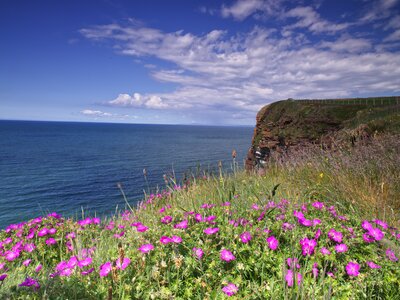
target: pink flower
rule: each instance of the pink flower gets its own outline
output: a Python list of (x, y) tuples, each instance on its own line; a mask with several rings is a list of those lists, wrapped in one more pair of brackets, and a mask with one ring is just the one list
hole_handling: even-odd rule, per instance
[(50, 238), (46, 240), (46, 244), (48, 245), (52, 245), (57, 243), (55, 239), (54, 238)]
[(255, 210), (259, 210), (260, 209), (258, 205), (257, 204), (253, 204), (251, 208)]
[(358, 276), (359, 274), (360, 265), (354, 262), (349, 262), (346, 267), (346, 271), (349, 276)]
[(130, 264), (131, 260), (129, 258), (125, 257), (121, 263), (121, 258), (117, 258), (119, 259), (116, 261), (116, 268), (122, 270), (123, 270)]
[(181, 221), (181, 222), (174, 225), (174, 228), (179, 229), (186, 229), (188, 226), (188, 220), (185, 220)]
[(70, 232), (72, 233), (68, 233), (66, 236), (66, 238), (71, 239), (77, 238), (76, 237), (76, 236), (75, 232)]
[(312, 224), (313, 222), (313, 226), (317, 226), (317, 225), (321, 224), (321, 220), (319, 219), (313, 219)]
[(268, 244), (270, 249), (272, 250), (276, 250), (278, 248), (279, 244), (278, 240), (273, 236), (269, 236), (271, 237), (268, 237), (266, 241), (267, 241)]
[(208, 235), (211, 235), (217, 233), (219, 230), (219, 228), (217, 227), (214, 228), (210, 227), (208, 228), (206, 228), (203, 232)]
[(73, 268), (77, 266), (79, 261), (78, 262), (78, 258), (75, 256), (71, 256), (67, 264), (68, 269), (69, 268)]
[(368, 243), (371, 243), (375, 241), (373, 237), (368, 233), (364, 233), (363, 236), (363, 240)]
[(62, 277), (67, 277), (71, 276), (71, 275), (73, 271), (74, 270), (70, 268), (66, 268), (62, 270), (61, 270), (59, 274)]
[(35, 269), (35, 272), (39, 272), (41, 270), (43, 266), (40, 264), (39, 263)]
[(48, 230), (48, 234), (54, 235), (57, 231), (55, 228), (51, 228)]
[(61, 271), (68, 267), (68, 263), (65, 261), (61, 261), (61, 262), (57, 264), (56, 269), (57, 271)]
[(335, 247), (336, 252), (340, 253), (347, 252), (348, 250), (348, 248), (346, 244), (337, 244)]
[(333, 241), (338, 242), (336, 243), (341, 243), (343, 238), (343, 234), (342, 233), (337, 231), (333, 229), (331, 229), (328, 233), (328, 237)]
[(182, 238), (178, 236), (172, 236), (171, 240), (172, 240), (173, 243), (181, 243), (182, 242)]
[(321, 229), (318, 229), (315, 234), (314, 239), (317, 240), (318, 240), (321, 234)]
[(201, 259), (202, 258), (204, 253), (202, 249), (200, 248), (195, 248), (195, 246), (192, 250), (195, 256), (199, 259)]
[(236, 258), (229, 250), (225, 249), (224, 249), (222, 251), (221, 249), (220, 256), (221, 260), (228, 262), (235, 260)]
[(369, 235), (373, 237), (376, 241), (382, 240), (384, 236), (384, 233), (378, 228), (373, 228), (371, 229), (370, 229), (368, 233), (369, 233)]
[(289, 268), (293, 269), (295, 268), (300, 269), (300, 265), (298, 263), (298, 259), (296, 258), (287, 258), (287, 260), (286, 261)]
[(381, 266), (376, 264), (375, 263), (371, 261), (367, 261), (366, 264), (372, 269), (377, 269), (381, 268)]
[(19, 257), (20, 256), (20, 252), (18, 251), (6, 251), (5, 253), (5, 257), (7, 261), (13, 261)]
[[(294, 274), (292, 270), (287, 270), (287, 272), (285, 276), (285, 280), (286, 280), (288, 286), (291, 287), (293, 286), (294, 282)], [(300, 285), (302, 280), (302, 275), (299, 273), (297, 273), (297, 284)]]
[(327, 248), (323, 247), (324, 248), (321, 248), (320, 252), (322, 253), (320, 254), (327, 255), (331, 254), (331, 253)]
[(37, 235), (38, 237), (42, 237), (48, 234), (48, 228), (44, 227), (46, 228), (44, 228), (39, 231), (38, 231)]
[(364, 220), (361, 225), (364, 230), (368, 231), (372, 229), (373, 227), (368, 221)]
[(198, 213), (196, 214), (195, 215), (195, 220), (198, 222), (202, 222), (202, 215)]
[(249, 233), (251, 232), (246, 232), (248, 231), (244, 232), (240, 235), (240, 236), (241, 241), (244, 243), (248, 243), (252, 238), (251, 234)]
[(91, 273), (96, 269), (92, 268), (91, 269), (83, 271), (80, 273), (84, 276), (87, 275)]
[(27, 266), (31, 263), (32, 259), (28, 259), (26, 260), (21, 263), (25, 266)]
[(32, 278), (29, 277), (25, 279), (25, 281), (18, 285), (21, 287), (23, 286), (28, 287), (33, 286), (35, 290), (38, 290), (40, 287), (40, 285), (37, 280), (36, 280)]
[(388, 224), (378, 219), (373, 219), (375, 220), (371, 220), (374, 222), (378, 225), (382, 227), (384, 229), (388, 229)]
[(91, 264), (92, 262), (92, 258), (90, 257), (88, 257), (84, 259), (79, 261), (78, 264), (78, 265), (80, 268), (85, 267)]
[(319, 270), (318, 269), (318, 264), (316, 263), (314, 263), (312, 269), (312, 271), (314, 278), (318, 277)]
[(147, 253), (154, 249), (154, 246), (151, 244), (145, 244), (143, 245), (137, 249), (143, 253)]
[(304, 238), (300, 240), (300, 244), (302, 248), (302, 252), (303, 256), (311, 255), (314, 253), (317, 242), (313, 239)]
[(306, 227), (309, 227), (313, 225), (312, 221), (304, 218), (305, 217), (301, 217), (299, 218), (298, 219), (298, 223)]
[(228, 283), (224, 288), (223, 286), (222, 290), (227, 296), (231, 296), (235, 295), (238, 291), (238, 287), (234, 284), (233, 283)]
[(35, 250), (33, 249), (36, 249), (36, 246), (32, 243), (27, 243), (29, 244), (25, 244), (23, 249), (25, 249), (23, 250), (30, 253)]
[(317, 209), (320, 210), (322, 210), (324, 208), (324, 204), (321, 202), (315, 202), (311, 204), (313, 205), (312, 206)]
[(112, 270), (112, 266), (111, 262), (108, 262), (104, 263), (104, 264), (100, 266), (100, 273), (99, 271), (100, 277), (104, 277), (108, 275), (111, 271)]
[(165, 224), (170, 224), (168, 223), (172, 222), (172, 217), (168, 215), (164, 216), (161, 220), (161, 222)]
[(386, 250), (386, 255), (389, 260), (396, 262), (398, 261), (398, 259), (395, 254), (393, 250), (389, 249)]
[(144, 232), (148, 230), (148, 227), (144, 226), (146, 225), (140, 224), (136, 227), (138, 232)]
[(171, 238), (166, 236), (162, 236), (160, 239), (160, 242), (163, 244), (167, 244), (172, 242), (172, 239)]

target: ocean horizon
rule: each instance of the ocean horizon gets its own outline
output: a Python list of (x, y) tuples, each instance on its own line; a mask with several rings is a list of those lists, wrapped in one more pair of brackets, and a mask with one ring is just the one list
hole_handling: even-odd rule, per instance
[[(198, 169), (215, 173), (218, 169), (218, 161), (222, 161), (225, 170), (230, 172), (232, 165), (231, 153), (234, 148), (237, 152), (237, 161), (241, 167), (251, 142), (253, 127), (249, 126), (177, 125), (77, 122), (0, 120), (0, 204), (2, 208), (0, 215), (0, 229), (4, 229), (9, 224), (21, 222), (55, 211), (66, 216), (83, 217), (82, 210), (86, 215), (111, 216), (117, 209), (125, 209), (125, 202), (116, 183), (121, 183), (131, 205), (135, 205), (146, 193), (165, 188), (163, 175), (174, 176), (180, 181), (186, 173), (196, 173)], [(147, 170), (147, 182), (143, 175), (143, 169)]]

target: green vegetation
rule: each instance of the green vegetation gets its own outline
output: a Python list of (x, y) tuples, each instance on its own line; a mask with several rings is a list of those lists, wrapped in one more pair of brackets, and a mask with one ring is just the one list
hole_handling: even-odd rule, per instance
[(343, 130), (357, 129), (362, 124), (369, 133), (380, 132), (385, 132), (400, 133), (400, 101), (395, 97), (387, 97), (385, 98), (369, 98), (334, 100), (288, 100), (275, 102), (266, 106), (260, 110), (257, 116), (257, 131), (253, 141), (253, 146), (257, 147), (265, 136), (267, 131), (268, 138), (276, 139), (282, 136), (287, 144), (293, 144), (302, 141), (318, 141), (326, 135)]
[(398, 229), (400, 225), (400, 138), (395, 135), (375, 137), (370, 143), (348, 148), (324, 150), (316, 146), (289, 153), (284, 157), (272, 158), (263, 176), (237, 171), (232, 174), (192, 178), (189, 186), (168, 185), (163, 193), (148, 196), (138, 207), (105, 220), (87, 217), (80, 220), (64, 219), (55, 213), (20, 224), (11, 225), (0, 233), (0, 299), (224, 299), (228, 297), (235, 299), (399, 299), (400, 281), (400, 233)]

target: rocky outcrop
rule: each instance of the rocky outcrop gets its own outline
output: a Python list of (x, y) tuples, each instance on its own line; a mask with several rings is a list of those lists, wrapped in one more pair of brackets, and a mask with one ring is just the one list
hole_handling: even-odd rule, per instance
[[(312, 144), (318, 143), (324, 145), (324, 147), (329, 147), (333, 144), (338, 132), (346, 128), (349, 139), (352, 143), (359, 139), (366, 140), (371, 133), (371, 128), (366, 124), (361, 123), (369, 118), (365, 117), (361, 117), (380, 110), (392, 112), (394, 107), (398, 107), (398, 97), (386, 97), (385, 101), (388, 99), (393, 102), (380, 102), (374, 100), (377, 98), (363, 98), (351, 99), (340, 99), (336, 100), (332, 99), (318, 100), (294, 100), (290, 99), (276, 102), (265, 106), (258, 112), (251, 146), (248, 152), (245, 166), (247, 170), (252, 170), (256, 168), (264, 167), (271, 156), (279, 157), (279, 155), (286, 152), (290, 149), (300, 148)], [(383, 108), (376, 106), (376, 103), (389, 104)]]

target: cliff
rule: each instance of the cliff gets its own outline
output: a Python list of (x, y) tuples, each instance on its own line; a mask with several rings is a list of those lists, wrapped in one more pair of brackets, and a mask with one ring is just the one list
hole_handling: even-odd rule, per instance
[(301, 100), (290, 99), (276, 102), (266, 105), (258, 112), (251, 147), (246, 158), (246, 169), (251, 171), (255, 167), (263, 167), (272, 155), (278, 156), (292, 148), (304, 147), (310, 144), (318, 143), (326, 147), (332, 146), (336, 139), (351, 143), (367, 139), (373, 134), (386, 131), (395, 132), (400, 132), (400, 97), (378, 97), (372, 98)]

